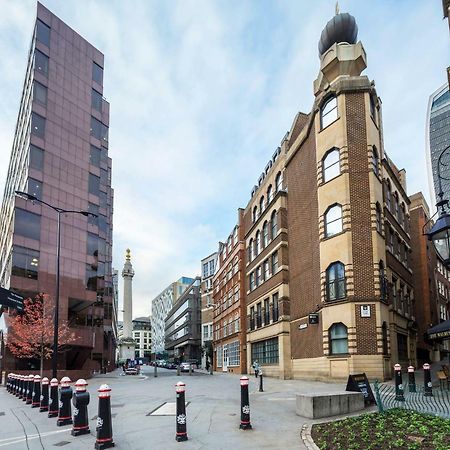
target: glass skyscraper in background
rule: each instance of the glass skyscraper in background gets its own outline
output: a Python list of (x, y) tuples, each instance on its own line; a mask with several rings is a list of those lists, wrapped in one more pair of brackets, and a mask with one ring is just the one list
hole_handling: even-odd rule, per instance
[[(430, 193), (433, 206), (438, 199), (439, 187), (437, 172), (437, 167), (438, 159), (443, 150), (450, 145), (450, 96), (449, 85), (446, 83), (430, 96), (427, 113), (426, 134), (426, 153)], [(441, 173), (443, 194), (445, 199), (450, 201), (450, 149), (442, 156)]]

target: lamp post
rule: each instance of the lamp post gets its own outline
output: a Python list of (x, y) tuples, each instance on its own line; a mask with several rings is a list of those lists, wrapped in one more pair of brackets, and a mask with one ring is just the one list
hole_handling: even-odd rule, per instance
[(437, 171), (439, 191), (438, 195), (439, 200), (436, 204), (439, 216), (435, 223), (427, 233), (425, 233), (432, 242), (437, 253), (447, 267), (450, 265), (450, 215), (446, 210), (446, 206), (448, 206), (448, 200), (444, 200), (444, 196), (442, 186), (442, 179), (448, 180), (441, 175), (442, 156), (450, 149), (450, 145), (443, 150), (439, 156), (437, 164)]
[(60, 257), (61, 235), (61, 214), (66, 214), (70, 213), (75, 214), (80, 214), (87, 217), (89, 216), (99, 217), (95, 214), (87, 211), (69, 210), (54, 206), (28, 193), (20, 191), (14, 191), (17, 196), (30, 201), (39, 203), (48, 207), (57, 213), (57, 241), (56, 264), (56, 299), (54, 322), (54, 336), (53, 343), (52, 366), (52, 377), (57, 379), (58, 343), (59, 317), (60, 278)]

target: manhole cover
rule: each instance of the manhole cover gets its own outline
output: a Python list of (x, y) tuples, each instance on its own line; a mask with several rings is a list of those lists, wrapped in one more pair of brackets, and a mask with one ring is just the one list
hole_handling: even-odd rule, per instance
[(70, 443), (69, 441), (62, 441), (53, 445), (56, 446), (61, 447)]

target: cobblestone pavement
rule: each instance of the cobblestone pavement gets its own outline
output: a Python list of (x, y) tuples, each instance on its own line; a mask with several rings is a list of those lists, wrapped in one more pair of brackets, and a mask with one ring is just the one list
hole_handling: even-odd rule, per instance
[[(332, 392), (346, 389), (343, 384), (290, 380), (286, 381), (264, 378), (264, 393), (258, 392), (258, 381), (250, 374), (250, 398), (252, 430), (245, 431), (239, 430), (240, 412), (240, 387), (238, 375), (217, 373), (212, 375), (196, 372), (191, 376), (185, 373), (178, 377), (174, 370), (158, 369), (158, 377), (153, 377), (153, 367), (144, 367), (142, 376), (123, 376), (119, 371), (103, 376), (97, 376), (88, 381), (91, 397), (89, 412), (91, 434), (77, 437), (70, 436), (71, 426), (56, 427), (56, 419), (48, 419), (46, 414), (33, 409), (8, 393), (0, 386), (0, 450), (51, 449), (60, 447), (67, 449), (94, 448), (96, 419), (98, 403), (96, 390), (102, 383), (108, 383), (112, 390), (111, 394), (114, 440), (117, 448), (122, 449), (259, 449), (306, 449), (300, 437), (303, 424), (312, 422), (295, 414), (295, 394), (303, 392)], [(187, 420), (188, 442), (175, 443), (175, 419), (174, 415), (154, 416), (149, 414), (165, 403), (175, 402), (175, 383), (181, 380), (186, 383)]]

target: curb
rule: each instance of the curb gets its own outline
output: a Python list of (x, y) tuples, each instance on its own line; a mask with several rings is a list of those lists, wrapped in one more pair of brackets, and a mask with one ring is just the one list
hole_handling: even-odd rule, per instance
[(311, 436), (311, 429), (312, 425), (310, 424), (304, 424), (301, 429), (301, 437), (303, 441), (308, 450), (320, 450), (319, 448), (314, 442)]

